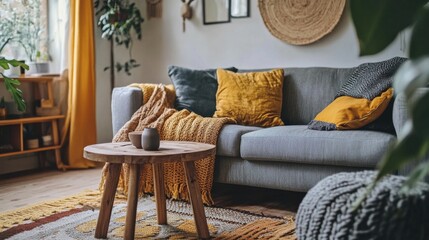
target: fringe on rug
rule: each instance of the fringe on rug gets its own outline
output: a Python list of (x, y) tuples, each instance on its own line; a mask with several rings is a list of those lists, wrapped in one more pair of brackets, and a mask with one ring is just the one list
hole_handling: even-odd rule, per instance
[(291, 219), (287, 220), (261, 219), (263, 220), (258, 220), (251, 223), (238, 228), (232, 231), (223, 233), (219, 236), (214, 239), (216, 240), (229, 240), (248, 239), (271, 240), (297, 240), (295, 233), (295, 222)]
[[(12, 210), (0, 213), (0, 231), (7, 229), (15, 225), (23, 223), (25, 221), (31, 220), (33, 221), (39, 219), (43, 217), (49, 216), (55, 213), (66, 211), (77, 208), (88, 206), (95, 208), (99, 208), (101, 197), (100, 190), (90, 190), (74, 195), (61, 199), (47, 201)], [(125, 201), (126, 199), (124, 195), (118, 194), (117, 193), (115, 201)]]

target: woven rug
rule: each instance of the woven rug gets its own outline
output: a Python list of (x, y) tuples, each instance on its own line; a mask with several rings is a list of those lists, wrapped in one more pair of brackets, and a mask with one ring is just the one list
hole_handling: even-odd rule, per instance
[[(78, 195), (59, 200), (51, 201), (4, 213), (0, 213), (0, 239), (94, 239), (95, 228), (99, 211), (98, 206), (100, 195), (97, 191), (89, 191)], [(209, 227), (210, 235), (216, 239), (295, 239), (295, 225), (292, 217), (278, 218), (264, 216), (241, 211), (216, 207), (204, 207)], [(191, 207), (187, 202), (167, 200), (167, 211), (168, 225), (158, 225), (157, 222), (154, 198), (150, 196), (145, 196), (139, 200), (138, 204), (135, 239), (197, 239), (196, 231)], [(117, 196), (115, 202), (109, 227), (108, 239), (123, 239), (126, 210), (126, 203), (123, 196)]]

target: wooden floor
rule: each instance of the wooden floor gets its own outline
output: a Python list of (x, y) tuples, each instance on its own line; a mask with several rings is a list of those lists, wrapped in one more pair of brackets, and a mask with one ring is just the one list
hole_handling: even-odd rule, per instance
[[(41, 172), (22, 174), (18, 176), (12, 176), (0, 177), (0, 212), (10, 210), (43, 201), (61, 198), (71, 195), (76, 194), (88, 189), (97, 189), (100, 180), (101, 172), (101, 168), (84, 170), (70, 170), (65, 172), (54, 170), (46, 170)], [(272, 216), (277, 216), (282, 217), (296, 213), (300, 202), (305, 195), (302, 193), (296, 193), (276, 190), (272, 190), (222, 184), (215, 184), (213, 191), (213, 197), (216, 206), (232, 208)]]
[(81, 192), (88, 189), (97, 189), (100, 181), (101, 173), (101, 168), (93, 168), (95, 169), (61, 171), (55, 170), (48, 170), (41, 172), (22, 174), (19, 176), (9, 176), (0, 179), (0, 212), (16, 208), (43, 201), (61, 198)]

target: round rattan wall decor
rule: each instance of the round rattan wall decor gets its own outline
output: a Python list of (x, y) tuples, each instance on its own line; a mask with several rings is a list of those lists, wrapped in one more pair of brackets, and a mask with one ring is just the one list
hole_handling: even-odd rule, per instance
[(294, 45), (302, 45), (309, 44), (318, 40), (332, 31), (339, 21), (345, 6), (346, 0), (259, 0), (259, 9), (264, 22), (271, 34), (280, 39)]

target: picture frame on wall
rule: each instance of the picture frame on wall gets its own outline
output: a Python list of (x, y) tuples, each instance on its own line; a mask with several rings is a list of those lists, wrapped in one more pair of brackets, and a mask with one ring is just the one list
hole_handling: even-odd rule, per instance
[(250, 0), (230, 0), (231, 2), (231, 10), (230, 10), (232, 19), (233, 18), (245, 18), (250, 17)]
[(229, 23), (231, 20), (231, 1), (229, 0), (203, 0), (202, 2), (203, 16), (203, 24), (206, 25), (212, 24)]

